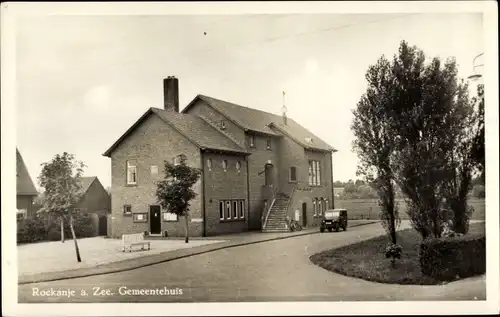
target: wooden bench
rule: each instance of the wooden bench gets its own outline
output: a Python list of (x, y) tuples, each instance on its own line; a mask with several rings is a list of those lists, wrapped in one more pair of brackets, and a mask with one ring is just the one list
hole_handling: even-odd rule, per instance
[(132, 247), (135, 245), (141, 245), (141, 249), (145, 251), (145, 246), (147, 245), (149, 251), (150, 249), (150, 241), (145, 241), (144, 238), (144, 233), (137, 233), (135, 234), (123, 234), (122, 237), (123, 247), (122, 252), (124, 252), (128, 249), (129, 252), (132, 252)]

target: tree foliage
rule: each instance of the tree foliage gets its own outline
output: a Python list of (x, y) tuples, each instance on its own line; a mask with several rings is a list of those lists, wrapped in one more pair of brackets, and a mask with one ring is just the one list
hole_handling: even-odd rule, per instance
[(353, 148), (357, 152), (359, 161), (357, 174), (363, 176), (369, 184), (374, 184), (378, 194), (382, 223), (390, 237), (391, 243), (396, 244), (396, 228), (399, 217), (398, 212), (394, 179), (392, 168), (392, 154), (394, 150), (394, 138), (391, 127), (391, 115), (390, 108), (394, 102), (393, 89), (393, 77), (390, 63), (383, 55), (375, 65), (370, 66), (365, 76), (368, 83), (367, 92), (363, 94), (354, 111), (354, 118), (351, 128), (354, 133), (355, 139), (353, 143)]
[(75, 249), (77, 257), (77, 261), (81, 262), (78, 246), (73, 227), (73, 218), (74, 208), (81, 198), (81, 179), (85, 165), (81, 162), (76, 160), (74, 155), (64, 152), (62, 155), (58, 154), (49, 162), (42, 164), (42, 170), (38, 178), (40, 186), (44, 188), (43, 201), (42, 208), (37, 212), (48, 213), (60, 219), (61, 229), (61, 241), (64, 242), (64, 220), (69, 217), (69, 222), (71, 231), (75, 245)]
[(167, 161), (164, 162), (164, 179), (157, 183), (157, 187), (156, 194), (158, 201), (162, 207), (170, 213), (180, 216), (184, 216), (185, 220), (186, 237), (185, 241), (188, 242), (189, 238), (189, 232), (188, 221), (190, 206), (190, 201), (195, 198), (197, 194), (193, 189), (194, 184), (199, 180), (201, 173), (200, 169), (188, 166), (186, 163), (187, 159), (185, 155), (179, 155), (179, 164), (173, 164)]
[[(408, 214), (413, 227), (425, 238), (430, 236), (439, 237), (446, 222), (451, 221), (454, 231), (466, 233), (471, 210), (467, 205), (467, 196), (472, 188), (472, 176), (479, 165), (484, 171), (484, 101), (482, 85), (478, 90), (478, 98), (474, 100), (469, 99), (467, 83), (457, 77), (457, 67), (454, 59), (448, 59), (443, 63), (436, 57), (427, 63), (424, 53), (415, 46), (409, 46), (404, 40), (391, 61), (382, 56), (377, 63), (369, 68), (366, 77), (368, 84), (367, 92), (363, 95), (354, 112), (353, 130), (356, 138), (354, 144), (359, 160), (358, 172), (378, 189), (384, 223), (392, 224), (394, 209), (395, 188), (400, 188), (406, 200)], [(478, 105), (478, 110), (474, 111), (474, 104)]]

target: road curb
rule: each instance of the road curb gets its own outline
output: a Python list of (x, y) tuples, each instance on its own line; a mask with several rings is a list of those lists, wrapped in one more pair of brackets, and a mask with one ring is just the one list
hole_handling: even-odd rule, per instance
[[(274, 237), (260, 240), (232, 243), (227, 241), (224, 246), (224, 242), (219, 245), (208, 245), (196, 247), (197, 248), (202, 248), (206, 247), (206, 250), (201, 250), (192, 252), (188, 249), (184, 249), (149, 255), (145, 257), (126, 260), (109, 264), (102, 267), (84, 268), (77, 270), (64, 271), (45, 273), (39, 273), (34, 276), (18, 277), (18, 285), (38, 283), (80, 278), (128, 271), (144, 267), (172, 261), (193, 256), (236, 247), (286, 239), (308, 235), (319, 234), (319, 231), (308, 231), (306, 232), (291, 235)], [(374, 220), (369, 222), (356, 224), (349, 227), (355, 227), (372, 224), (380, 221)], [(182, 254), (169, 256), (169, 253), (174, 253), (177, 251)], [(146, 263), (138, 263), (141, 258)]]

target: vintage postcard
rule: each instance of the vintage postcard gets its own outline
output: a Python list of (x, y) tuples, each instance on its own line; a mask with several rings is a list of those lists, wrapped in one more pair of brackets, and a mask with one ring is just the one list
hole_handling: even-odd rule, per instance
[(374, 2), (48, 3), (1, 3), (2, 217), (2, 308), (5, 316), (140, 315), (264, 315), (439, 314), (499, 313), (498, 114), (498, 74), (497, 3), (492, 1)]

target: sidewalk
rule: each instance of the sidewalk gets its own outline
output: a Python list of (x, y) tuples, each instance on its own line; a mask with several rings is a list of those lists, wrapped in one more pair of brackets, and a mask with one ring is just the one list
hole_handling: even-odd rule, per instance
[[(106, 252), (106, 254), (100, 254), (93, 252), (94, 261), (95, 265), (90, 265), (80, 268), (67, 268), (63, 270), (48, 272), (40, 272), (29, 274), (19, 272), (18, 284), (24, 284), (53, 281), (74, 278), (120, 272), (169, 261), (223, 249), (275, 240), (285, 239), (293, 237), (319, 233), (319, 228), (312, 228), (295, 232), (270, 233), (249, 232), (206, 238), (192, 238), (187, 246), (182, 240), (176, 239), (152, 240), (152, 250), (128, 253), (130, 257), (125, 259), (127, 253), (120, 252), (118, 249), (115, 253)], [(370, 224), (378, 222), (373, 220), (353, 220), (349, 222), (349, 227), (353, 227)], [(168, 242), (169, 245), (176, 244), (176, 249), (166, 247), (157, 249), (164, 242)], [(121, 240), (107, 239), (103, 239), (103, 241), (108, 240), (111, 244), (121, 243)], [(103, 257), (107, 260), (104, 261), (98, 257)], [(54, 255), (56, 262), (58, 255)], [(40, 243), (41, 248), (45, 243)], [(86, 251), (82, 247), (82, 253)], [(67, 240), (68, 244), (73, 242)]]

